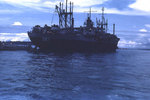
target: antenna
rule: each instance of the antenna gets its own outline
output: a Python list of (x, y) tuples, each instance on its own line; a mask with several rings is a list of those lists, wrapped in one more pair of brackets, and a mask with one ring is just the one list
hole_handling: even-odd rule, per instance
[(89, 16), (91, 19), (91, 8), (90, 6)]
[(92, 8), (90, 7), (89, 11), (85, 11), (83, 12), (88, 12), (88, 17), (91, 18), (91, 13), (94, 12), (98, 12), (96, 11), (92, 11)]
[(102, 23), (104, 24), (105, 23), (104, 12), (104, 7), (102, 7)]

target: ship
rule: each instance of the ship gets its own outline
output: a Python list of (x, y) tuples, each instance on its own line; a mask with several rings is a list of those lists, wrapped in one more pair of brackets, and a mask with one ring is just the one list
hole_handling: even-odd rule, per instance
[[(67, 51), (83, 52), (90, 51), (88, 52), (112, 51), (116, 51), (119, 39), (115, 34), (115, 24), (113, 24), (113, 34), (108, 33), (108, 20), (105, 19), (104, 12), (104, 6), (102, 9), (102, 13), (101, 18), (96, 18), (96, 24), (92, 21), (91, 16), (92, 12), (90, 7), (90, 11), (88, 13), (86, 21), (83, 24), (83, 26), (75, 27), (74, 26), (74, 4), (73, 2), (69, 2), (68, 4), (68, 0), (66, 0), (65, 9), (64, 7), (64, 3), (60, 2), (59, 7), (57, 4), (55, 8), (55, 9), (58, 14), (59, 18), (59, 24), (57, 25), (53, 24), (55, 25), (48, 26), (46, 23), (42, 28), (40, 25), (35, 25), (32, 29), (31, 31), (28, 31), (28, 35), (33, 44), (34, 46), (35, 44), (35, 48), (39, 48), (40, 50), (51, 51), (62, 51), (69, 52)], [(68, 6), (69, 4), (69, 8)]]

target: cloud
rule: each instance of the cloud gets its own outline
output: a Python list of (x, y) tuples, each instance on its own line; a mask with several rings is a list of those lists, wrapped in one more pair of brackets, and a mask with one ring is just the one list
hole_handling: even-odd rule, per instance
[(20, 22), (15, 22), (11, 25), (17, 26), (21, 26), (24, 25)]
[(145, 27), (150, 28), (150, 24), (145, 24)]
[(95, 5), (102, 4), (107, 1), (109, 0), (71, 0), (73, 2), (75, 2), (73, 3), (77, 6), (84, 7), (92, 6)]
[(27, 33), (0, 33), (0, 41), (30, 41), (28, 37)]
[(13, 5), (15, 7), (13, 8), (18, 7), (23, 7), (21, 6), (28, 7), (38, 9), (39, 9), (40, 5), (43, 5), (39, 2), (42, 0), (0, 0), (0, 3), (4, 4), (5, 3), (11, 5)]
[(121, 48), (134, 48), (140, 46), (138, 45), (142, 45), (142, 43), (134, 42), (136, 41), (126, 40), (120, 40), (118, 44), (118, 47)]
[(132, 4), (129, 5), (129, 7), (134, 9), (143, 11), (148, 12), (150, 11), (150, 0), (136, 0), (136, 2)]
[(29, 4), (38, 3), (42, 0), (0, 0), (0, 2), (6, 2), (10, 4), (15, 4), (24, 5)]
[(140, 38), (141, 37), (146, 37), (148, 35), (146, 34), (138, 34)]
[(46, 7), (54, 8), (55, 6), (56, 5), (57, 5), (61, 2), (59, 1), (52, 1), (54, 2), (50, 1), (45, 1), (44, 3), (43, 1), (43, 6)]
[[(51, 0), (45, 0), (43, 3), (43, 0), (0, 0), (0, 2), (5, 2), (11, 4), (18, 4), (19, 5), (28, 6), (28, 7), (33, 5), (38, 6), (36, 5), (37, 3), (39, 7), (40, 6), (49, 4), (50, 8), (52, 6), (54, 6), (61, 1), (64, 2), (67, 0), (56, 0), (55, 1)], [(85, 7), (95, 5), (104, 3), (105, 2), (109, 0), (68, 0), (69, 1), (70, 1), (74, 2), (75, 6)]]
[(2, 9), (1, 8), (0, 13), (7, 14), (7, 13), (12, 14), (17, 13), (21, 13), (21, 11), (17, 10), (4, 9)]
[[(83, 12), (89, 10), (89, 7), (92, 7), (93, 10), (98, 11), (99, 14), (101, 11), (101, 6), (106, 6), (106, 13), (120, 14), (123, 15), (150, 15), (150, 13), (146, 13), (145, 10), (149, 11), (150, 9), (150, 6), (148, 5), (149, 3), (150, 5), (149, 0), (135, 0), (137, 1), (133, 3), (133, 1), (131, 2), (130, 0), (128, 1), (125, 0), (121, 1), (115, 1), (114, 3), (114, 0), (68, 0), (68, 4), (70, 1), (74, 2), (74, 11), (77, 12)], [(9, 10), (11, 9), (5, 10), (0, 10), (0, 13), (16, 13), (23, 12), (27, 10), (28, 10), (32, 11), (29, 9), (35, 10), (36, 8), (36, 10), (49, 13), (50, 12), (52, 13), (54, 11), (55, 5), (59, 5), (59, 2), (64, 2), (64, 6), (65, 4), (65, 0), (0, 0), (0, 3), (3, 4), (7, 4), (11, 5), (15, 8), (15, 7), (18, 9), (15, 9)], [(121, 8), (124, 4), (125, 5), (122, 9), (118, 9), (117, 5), (119, 5)], [(116, 6), (110, 6), (105, 4), (110, 3), (114, 5)], [(147, 5), (146, 6), (144, 2), (146, 2)], [(123, 9), (125, 6), (126, 8), (127, 9)], [(141, 9), (146, 9), (144, 10), (139, 10)], [(123, 4), (120, 3), (124, 2), (123, 3)], [(149, 10), (147, 10), (148, 8)], [(131, 8), (133, 9), (130, 9)]]
[[(65, 4), (65, 0), (54, 0), (56, 1), (50, 0), (0, 0), (0, 3), (5, 3), (10, 4), (17, 7), (18, 6), (22, 6), (31, 8), (36, 9), (42, 11), (48, 11), (49, 8), (55, 8), (55, 5), (59, 5), (59, 2), (64, 2), (64, 6)], [(77, 7), (88, 7), (96, 5), (102, 4), (107, 1), (109, 0), (67, 0), (69, 1), (68, 4), (70, 1), (74, 2), (75, 9)]]
[(143, 32), (149, 32), (145, 29), (141, 29), (138, 31)]

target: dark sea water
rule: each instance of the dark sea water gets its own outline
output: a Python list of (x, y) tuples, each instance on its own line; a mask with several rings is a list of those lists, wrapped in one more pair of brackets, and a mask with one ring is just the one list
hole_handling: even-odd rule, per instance
[(0, 100), (149, 100), (150, 98), (150, 51), (146, 50), (117, 50), (117, 52), (111, 53), (98, 53), (92, 54), (74, 53), (70, 54), (52, 53), (35, 53), (24, 51), (0, 51)]

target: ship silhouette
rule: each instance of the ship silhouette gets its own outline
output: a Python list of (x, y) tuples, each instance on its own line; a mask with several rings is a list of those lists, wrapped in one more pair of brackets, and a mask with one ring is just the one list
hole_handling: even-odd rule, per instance
[(44, 25), (46, 26), (42, 27), (38, 25), (34, 26), (31, 31), (28, 32), (28, 35), (30, 39), (35, 46), (40, 48), (40, 50), (59, 51), (66, 51), (64, 52), (71, 51), (83, 52), (90, 51), (88, 52), (110, 51), (114, 51), (119, 47), (117, 47), (119, 39), (115, 34), (115, 24), (112, 26), (114, 27), (113, 34), (111, 34), (107, 32), (108, 28), (108, 22), (109, 21), (105, 20), (104, 13), (104, 8), (102, 8), (102, 16), (101, 20), (100, 20), (96, 18), (96, 26), (94, 26), (94, 22), (91, 19), (91, 8), (90, 10), (87, 17), (86, 21), (85, 21), (83, 26), (78, 27), (74, 27), (73, 7), (74, 5), (71, 1), (69, 4), (69, 11), (68, 8), (68, 0), (66, 0), (66, 4), (64, 9), (64, 4), (60, 2), (59, 6), (56, 5), (56, 8), (55, 8), (58, 14), (59, 18), (59, 25), (55, 25), (55, 24), (51, 26)]

